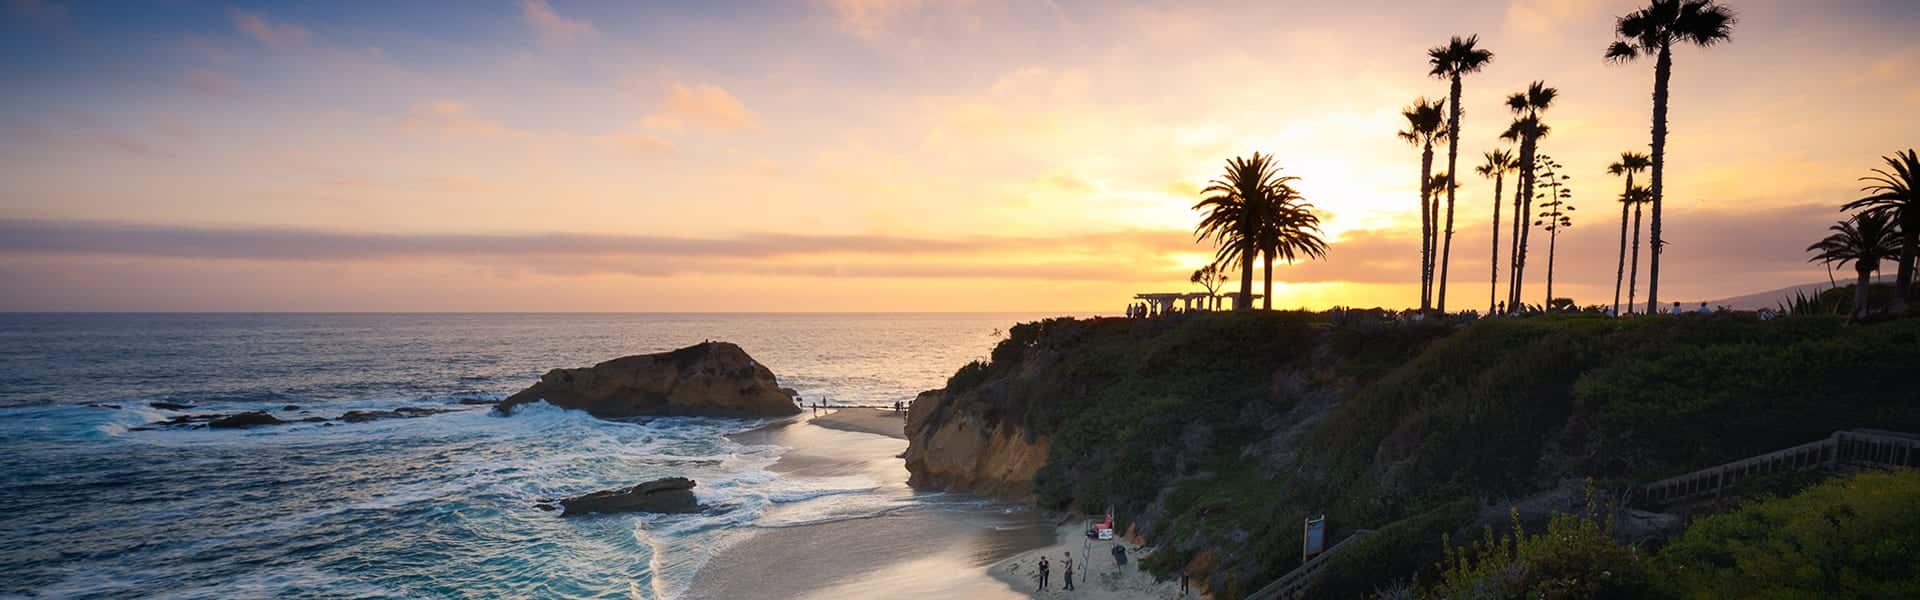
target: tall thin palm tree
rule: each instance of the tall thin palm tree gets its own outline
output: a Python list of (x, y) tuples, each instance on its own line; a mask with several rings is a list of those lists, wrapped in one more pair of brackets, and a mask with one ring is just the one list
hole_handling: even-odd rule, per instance
[(1264, 265), (1263, 310), (1271, 310), (1273, 297), (1272, 282), (1273, 263), (1275, 258), (1281, 258), (1292, 264), (1299, 258), (1324, 258), (1327, 244), (1319, 237), (1320, 218), (1313, 212), (1314, 207), (1288, 184), (1298, 178), (1283, 178), (1269, 194), (1268, 215), (1263, 219), (1259, 242)]
[(1219, 247), (1215, 260), (1233, 259), (1241, 269), (1240, 290), (1235, 300), (1235, 310), (1251, 310), (1252, 267), (1256, 259), (1262, 222), (1271, 211), (1269, 194), (1273, 188), (1283, 182), (1272, 156), (1255, 152), (1251, 158), (1236, 157), (1228, 160), (1221, 176), (1210, 181), (1208, 186), (1202, 190), (1203, 198), (1192, 208), (1206, 213), (1196, 228), (1196, 240), (1213, 240)]
[(1808, 247), (1807, 251), (1816, 253), (1808, 262), (1821, 262), (1844, 267), (1847, 262), (1854, 262), (1857, 277), (1853, 315), (1857, 318), (1867, 313), (1871, 275), (1878, 270), (1880, 261), (1900, 254), (1900, 235), (1891, 215), (1888, 211), (1865, 211), (1829, 227), (1832, 234)]
[(1628, 193), (1633, 209), (1633, 216), (1630, 269), (1628, 276), (1628, 296), (1626, 307), (1627, 313), (1633, 313), (1637, 291), (1637, 283), (1638, 263), (1643, 207), (1650, 203), (1652, 198), (1650, 188), (1646, 186), (1636, 186), (1629, 189)]
[(1431, 101), (1421, 96), (1414, 104), (1403, 109), (1402, 113), (1407, 121), (1407, 129), (1397, 133), (1399, 138), (1422, 150), (1421, 158), (1420, 203), (1422, 213), (1421, 286), (1420, 310), (1424, 313), (1430, 309), (1432, 288), (1435, 212), (1429, 203), (1433, 190), (1431, 179), (1433, 143), (1448, 136), (1444, 124), (1444, 113), (1446, 101)]
[(1613, 314), (1617, 316), (1620, 312), (1620, 297), (1625, 271), (1627, 252), (1629, 207), (1636, 203), (1631, 193), (1635, 187), (1633, 182), (1635, 173), (1647, 169), (1650, 165), (1649, 159), (1646, 155), (1632, 152), (1621, 152), (1620, 160), (1608, 166), (1608, 173), (1617, 176), (1625, 175), (1625, 187), (1619, 198), (1622, 210), (1620, 242), (1613, 306)]
[(1920, 251), (1920, 158), (1912, 148), (1891, 157), (1881, 157), (1891, 170), (1873, 169), (1874, 175), (1860, 178), (1869, 184), (1861, 189), (1871, 195), (1845, 204), (1843, 210), (1860, 210), (1891, 215), (1901, 231), (1899, 261), (1896, 271), (1896, 289), (1890, 309), (1897, 313), (1906, 312), (1913, 300), (1912, 295), (1916, 256)]
[(1524, 91), (1510, 95), (1505, 103), (1517, 117), (1501, 137), (1520, 144), (1520, 188), (1516, 198), (1516, 222), (1513, 258), (1510, 277), (1509, 307), (1520, 307), (1528, 247), (1531, 228), (1521, 226), (1531, 212), (1531, 203), (1535, 193), (1535, 168), (1539, 140), (1550, 132), (1550, 127), (1545, 124), (1541, 114), (1552, 106), (1558, 93), (1556, 88), (1547, 87), (1543, 81), (1535, 81)]
[(1704, 48), (1730, 40), (1735, 18), (1732, 11), (1709, 0), (1651, 0), (1647, 6), (1619, 18), (1616, 22), (1615, 31), (1618, 38), (1606, 50), (1605, 57), (1615, 64), (1629, 62), (1646, 55), (1654, 55), (1655, 61), (1651, 137), (1651, 202), (1649, 292), (1648, 314), (1653, 314), (1658, 308), (1658, 287), (1661, 259), (1665, 243), (1662, 233), (1662, 217), (1669, 92), (1672, 69), (1672, 49), (1677, 44), (1692, 44)]
[[(1488, 315), (1496, 314), (1496, 294), (1499, 269), (1498, 260), (1500, 236), (1500, 218), (1502, 189), (1505, 174), (1514, 170), (1518, 164), (1511, 150), (1503, 149), (1494, 151), (1489, 151), (1484, 154), (1485, 162), (1476, 168), (1476, 172), (1484, 178), (1489, 177), (1495, 179), (1492, 216), (1492, 251), (1490, 261), (1490, 279)], [(1524, 220), (1524, 215), (1518, 215), (1519, 219)]]
[(1461, 128), (1462, 76), (1479, 71), (1492, 61), (1493, 53), (1477, 48), (1477, 34), (1463, 38), (1454, 35), (1447, 45), (1428, 49), (1431, 76), (1450, 80), (1450, 94), (1448, 128), (1448, 152), (1446, 194), (1447, 206), (1440, 262), (1436, 309), (1444, 314), (1446, 310), (1446, 296), (1450, 259), (1450, 252), (1457, 183), (1453, 175), (1458, 172), (1458, 143)]

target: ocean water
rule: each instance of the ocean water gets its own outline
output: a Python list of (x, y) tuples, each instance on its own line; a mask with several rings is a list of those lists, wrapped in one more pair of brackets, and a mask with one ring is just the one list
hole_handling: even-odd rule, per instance
[[(913, 493), (881, 472), (793, 473), (771, 468), (790, 448), (728, 437), (764, 424), (750, 420), (677, 418), (615, 423), (538, 404), (505, 419), (460, 399), (501, 399), (554, 367), (581, 366), (622, 355), (667, 350), (714, 338), (738, 343), (806, 397), (881, 407), (939, 385), (958, 365), (986, 354), (1004, 326), (1039, 315), (246, 315), (0, 315), (0, 574), (0, 596), (79, 598), (326, 597), (446, 597), (669, 598), (682, 596), (706, 561), (745, 532), (920, 510), (977, 510), (983, 501), (964, 496)], [(706, 512), (688, 515), (626, 515), (563, 519), (534, 505), (543, 499), (626, 485), (670, 474), (695, 478)], [(270, 409), (283, 416), (336, 416), (349, 410), (412, 406), (461, 409), (427, 417), (332, 425), (300, 424), (231, 431), (137, 429), (181, 413), (147, 406), (156, 400), (194, 404), (193, 413)]]

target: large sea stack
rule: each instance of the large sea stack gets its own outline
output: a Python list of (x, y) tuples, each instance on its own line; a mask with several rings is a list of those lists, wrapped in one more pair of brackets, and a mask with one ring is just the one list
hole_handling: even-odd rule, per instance
[(733, 343), (708, 342), (669, 352), (622, 357), (583, 368), (554, 369), (543, 375), (539, 382), (503, 401), (497, 410), (509, 415), (515, 406), (543, 400), (558, 407), (583, 410), (602, 418), (655, 416), (778, 417), (800, 412), (790, 395), (781, 391), (774, 374)]

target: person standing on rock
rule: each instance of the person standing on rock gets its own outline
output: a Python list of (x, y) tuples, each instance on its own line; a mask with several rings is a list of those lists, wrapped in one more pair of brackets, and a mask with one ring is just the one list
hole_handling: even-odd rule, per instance
[(1074, 565), (1072, 556), (1070, 551), (1066, 551), (1063, 560), (1064, 590), (1069, 591), (1074, 590)]
[(1038, 565), (1038, 586), (1035, 591), (1043, 591), (1047, 590), (1049, 583), (1050, 566), (1047, 558), (1043, 555), (1040, 559)]

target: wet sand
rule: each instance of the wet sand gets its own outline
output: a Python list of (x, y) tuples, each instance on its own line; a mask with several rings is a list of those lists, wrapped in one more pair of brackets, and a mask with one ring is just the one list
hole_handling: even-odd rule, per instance
[[(769, 469), (783, 475), (814, 478), (865, 477), (881, 483), (875, 493), (899, 499), (895, 506), (866, 517), (821, 523), (749, 528), (718, 550), (696, 575), (683, 599), (882, 598), (960, 598), (1007, 599), (1027, 597), (989, 574), (988, 568), (996, 562), (1058, 541), (1051, 519), (1029, 508), (957, 494), (921, 493), (908, 488), (901, 454), (907, 445), (900, 433), (867, 433), (831, 428), (819, 420), (841, 414), (829, 424), (855, 423), (899, 427), (901, 420), (880, 409), (839, 409), (835, 414), (784, 422), (732, 436), (745, 444), (774, 444), (791, 448)], [(792, 507), (774, 506), (760, 521), (779, 524)]]

